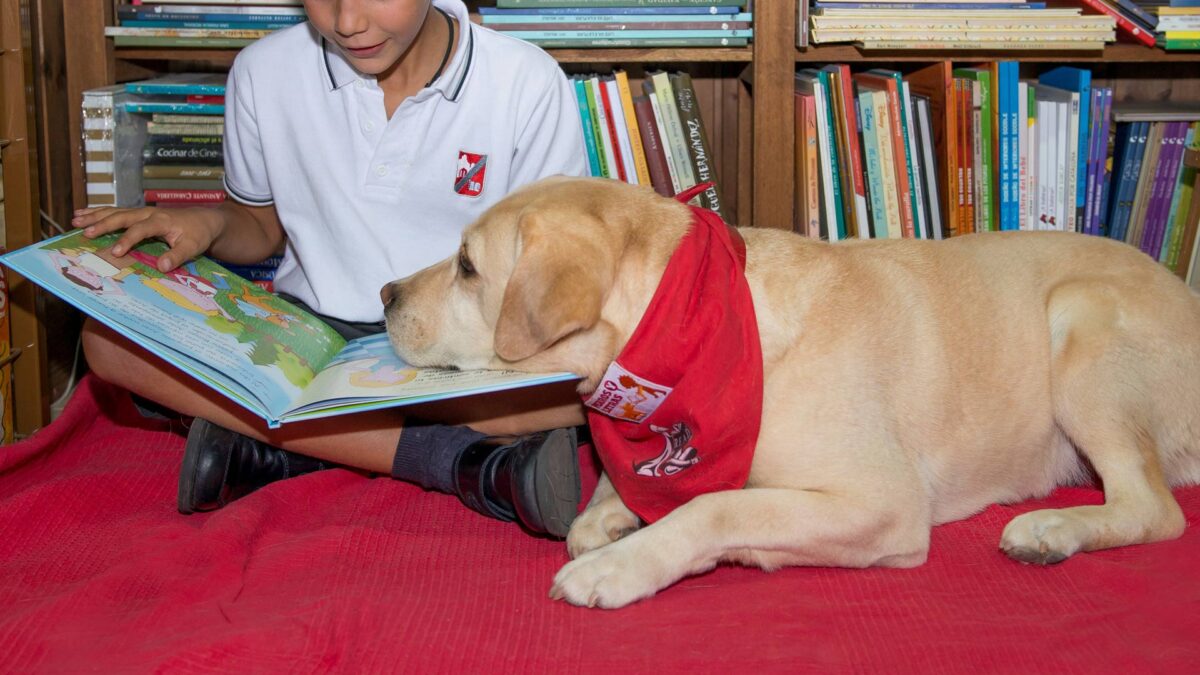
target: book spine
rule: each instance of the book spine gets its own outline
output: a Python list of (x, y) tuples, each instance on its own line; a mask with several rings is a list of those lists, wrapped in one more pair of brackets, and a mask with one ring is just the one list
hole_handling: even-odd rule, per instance
[(620, 155), (625, 173), (625, 181), (634, 185), (639, 184), (634, 164), (633, 151), (618, 88), (615, 77), (610, 76), (603, 81), (607, 90), (610, 107), (610, 113), (619, 143)]
[(196, 163), (221, 164), (223, 160), (223, 145), (182, 144), (156, 144), (152, 143), (145, 146), (142, 152), (143, 161), (147, 164), (182, 163)]
[(658, 71), (649, 76), (653, 86), (653, 93), (657, 101), (661, 115), (661, 122), (665, 125), (667, 145), (670, 149), (670, 160), (679, 178), (680, 190), (685, 190), (695, 185), (696, 181), (688, 156), (688, 150), (672, 86), (666, 72)]
[(149, 165), (143, 167), (142, 174), (144, 178), (184, 178), (189, 179), (208, 178), (219, 179), (223, 178), (224, 172), (223, 168), (207, 166), (177, 165)]
[[(1178, 204), (1176, 214), (1174, 218), (1173, 233), (1168, 254), (1168, 267), (1178, 273), (1181, 269), (1181, 261), (1188, 229), (1195, 229), (1196, 223), (1189, 224), (1187, 219), (1192, 202), (1198, 198), (1194, 192), (1194, 186), (1197, 170), (1182, 163), (1182, 168), (1178, 182), (1175, 190)], [(1186, 140), (1186, 150), (1200, 152), (1200, 121), (1190, 126)]]
[(656, 122), (651, 99), (644, 95), (633, 96), (633, 103), (639, 129), (645, 150), (647, 168), (650, 178), (649, 182), (659, 194), (668, 197), (673, 196), (674, 192), (666, 157), (663, 151), (663, 143)]
[(543, 29), (550, 25), (556, 29), (589, 29), (593, 28), (604, 30), (603, 26), (613, 26), (618, 29), (628, 26), (664, 28), (717, 28), (724, 29), (752, 26), (753, 13), (726, 14), (722, 13), (706, 14), (694, 12), (680, 15), (664, 14), (659, 10), (651, 14), (620, 14), (612, 12), (601, 12), (586, 14), (543, 14), (526, 13), (502, 14), (486, 13), (481, 16), (482, 24), (496, 30), (516, 29), (520, 26), (529, 26), (530, 30)]
[(603, 177), (599, 162), (595, 135), (585, 89), (588, 85), (581, 79), (573, 78), (572, 82), (575, 92), (583, 131), (585, 151), (587, 156), (590, 175), (594, 177)]
[[(608, 48), (643, 47), (744, 47), (749, 44), (748, 38), (697, 38), (675, 37), (651, 38), (623, 38), (566, 38), (544, 39), (525, 39), (530, 43), (545, 49)], [(225, 45), (193, 45), (197, 46), (227, 46)], [(165, 46), (163, 45), (145, 45), (149, 46)]]
[(1112, 100), (1113, 90), (1106, 86), (1103, 90), (1103, 106), (1101, 114), (1100, 163), (1097, 189), (1098, 195), (1098, 206), (1093, 217), (1094, 223), (1093, 228), (1098, 236), (1108, 236), (1108, 208), (1111, 195), (1111, 182), (1114, 165), (1115, 146), (1114, 141), (1115, 131), (1112, 121)]
[(697, 182), (711, 182), (712, 184), (703, 194), (706, 208), (715, 211), (728, 222), (729, 218), (725, 210), (723, 201), (706, 131), (701, 116), (694, 86), (689, 74), (681, 72), (670, 77), (686, 138), (687, 145)]
[(875, 112), (871, 93), (867, 91), (859, 92), (859, 108), (862, 120), (863, 144), (867, 175), (868, 191), (871, 197), (872, 225), (872, 235), (876, 238), (886, 238), (887, 209), (882, 184), (878, 135), (876, 131)]
[[(587, 7), (592, 8), (637, 7), (690, 7), (705, 8), (718, 4), (745, 7), (746, 1), (720, 2), (716, 3), (712, 0), (587, 0)], [(549, 8), (571, 8), (580, 7), (580, 0), (497, 0), (496, 5), (498, 9)]]
[(627, 179), (616, 124), (616, 120), (609, 96), (609, 89), (606, 80), (597, 78), (598, 95), (597, 106), (604, 124), (602, 132), (606, 133), (605, 140), (605, 150), (610, 159), (610, 167), (611, 177), (628, 183)]
[(880, 172), (883, 187), (884, 205), (887, 216), (884, 230), (886, 238), (897, 239), (904, 237), (903, 220), (901, 214), (901, 198), (897, 177), (895, 153), (894, 130), (890, 104), (886, 90), (871, 91), (875, 112), (875, 122), (877, 143), (879, 148)]
[(196, 203), (220, 203), (225, 201), (226, 193), (222, 190), (144, 190), (144, 198), (147, 203), (157, 202)]
[(827, 162), (832, 191), (830, 195), (833, 219), (828, 225), (828, 241), (843, 241), (848, 237), (847, 219), (849, 215), (846, 208), (848, 197), (844, 188), (844, 172), (838, 139), (838, 122), (835, 112), (838, 100), (832, 84), (831, 74), (825, 71), (819, 71), (820, 90), (819, 99), (823, 103), (824, 121), (824, 133), (828, 150), (827, 155), (823, 155), (823, 161)]
[[(621, 29), (609, 30), (598, 30), (591, 28), (580, 30), (514, 30), (506, 28), (498, 31), (508, 36), (524, 40), (589, 39), (694, 39), (749, 38), (753, 37), (753, 29), (687, 29), (675, 28), (643, 30), (631, 27)], [(228, 36), (230, 37), (255, 37), (250, 35)], [(211, 35), (210, 37), (221, 37), (221, 35)], [(200, 34), (193, 37), (202, 37)]]
[(1184, 165), (1182, 159), (1187, 147), (1191, 142), (1193, 134), (1189, 124), (1183, 123), (1183, 134), (1180, 140), (1177, 159), (1173, 164), (1173, 170), (1169, 177), (1167, 192), (1167, 202), (1164, 208), (1165, 213), (1164, 218), (1163, 232), (1157, 258), (1170, 269), (1175, 269), (1170, 261), (1170, 254), (1172, 245), (1177, 238), (1176, 218), (1181, 197), (1180, 181), (1183, 174)]
[(848, 147), (847, 133), (845, 124), (846, 114), (843, 108), (843, 98), (839, 87), (840, 73), (834, 65), (823, 68), (820, 77), (824, 78), (832, 132), (839, 178), (840, 210), (845, 224), (844, 228), (839, 226), (839, 239), (855, 237), (858, 233), (857, 212), (854, 201), (854, 189)]
[(600, 102), (598, 100), (598, 89), (597, 78), (593, 76), (584, 81), (586, 97), (593, 134), (595, 141), (600, 172), (598, 176), (611, 178), (612, 174), (609, 163), (608, 149), (605, 143), (605, 129), (606, 125), (601, 118)]
[(847, 168), (850, 172), (855, 219), (861, 238), (869, 238), (870, 234), (865, 178), (860, 137), (861, 133), (856, 109), (854, 92), (849, 65), (842, 64), (838, 67), (838, 88), (841, 96), (847, 142), (847, 152), (849, 159)]
[(633, 99), (626, 72), (618, 69), (615, 74), (621, 105), (629, 135), (635, 171), (639, 184), (648, 185), (652, 183), (650, 176), (642, 138), (634, 108)]

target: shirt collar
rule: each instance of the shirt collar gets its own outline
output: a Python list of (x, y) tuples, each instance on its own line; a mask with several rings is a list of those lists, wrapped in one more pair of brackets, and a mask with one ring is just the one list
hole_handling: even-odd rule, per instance
[[(464, 87), (465, 82), (470, 73), (473, 61), (475, 44), (474, 37), (475, 26), (470, 20), (466, 7), (460, 0), (435, 0), (434, 5), (454, 18), (457, 24), (456, 36), (458, 40), (454, 56), (441, 74), (429, 87), (440, 92), (447, 100), (457, 101)], [(322, 49), (323, 64), (327, 77), (327, 83), (331, 90), (337, 90), (362, 78), (361, 74), (353, 68), (337, 46), (318, 35)]]

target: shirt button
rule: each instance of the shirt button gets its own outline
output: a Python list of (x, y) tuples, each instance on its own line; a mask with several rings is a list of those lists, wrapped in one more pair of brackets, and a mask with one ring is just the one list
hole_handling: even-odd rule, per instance
[(388, 175), (388, 168), (386, 164), (381, 164), (376, 166), (375, 172), (378, 176), (382, 177)]
[(374, 122), (368, 122), (363, 125), (364, 132), (369, 133), (373, 132), (375, 128)]

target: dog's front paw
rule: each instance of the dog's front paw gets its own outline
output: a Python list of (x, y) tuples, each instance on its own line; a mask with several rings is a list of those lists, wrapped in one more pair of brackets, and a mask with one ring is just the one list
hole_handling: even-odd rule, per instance
[(612, 543), (637, 530), (640, 524), (638, 517), (629, 510), (618, 497), (613, 496), (589, 507), (574, 520), (567, 536), (568, 553), (573, 559)]
[(660, 560), (637, 545), (629, 538), (608, 546), (586, 553), (564, 566), (556, 575), (550, 593), (551, 599), (564, 600), (574, 605), (610, 609), (618, 608), (653, 595), (672, 581)]
[(1000, 543), (1002, 551), (1013, 559), (1026, 563), (1051, 564), (1060, 562), (1079, 550), (1087, 533), (1087, 526), (1071, 514), (1056, 510), (1041, 510), (1020, 515), (1008, 523), (1003, 532)]

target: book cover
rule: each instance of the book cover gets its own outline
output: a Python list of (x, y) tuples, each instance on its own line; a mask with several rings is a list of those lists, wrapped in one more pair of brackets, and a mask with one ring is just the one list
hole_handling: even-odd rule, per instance
[(165, 274), (155, 268), (157, 256), (166, 250), (165, 243), (147, 243), (118, 259), (108, 250), (118, 237), (117, 233), (90, 240), (77, 230), (4, 255), (1, 262), (262, 419), (271, 427), (290, 422), (574, 379), (572, 374), (533, 375), (506, 371), (456, 371), (412, 368), (396, 357), (384, 333), (347, 342), (318, 319), (203, 257)]

